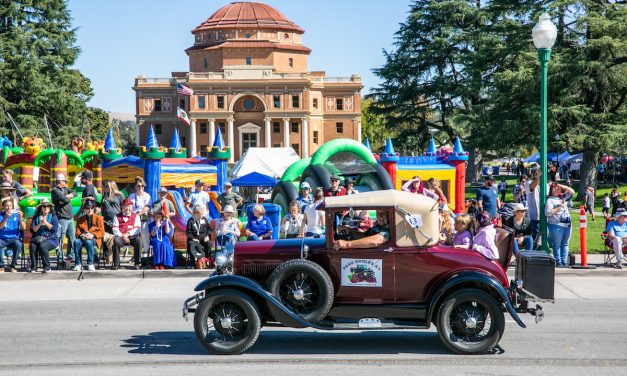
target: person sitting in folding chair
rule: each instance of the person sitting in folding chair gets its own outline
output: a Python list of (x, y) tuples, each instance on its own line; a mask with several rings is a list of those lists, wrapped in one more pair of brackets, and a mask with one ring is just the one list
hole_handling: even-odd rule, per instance
[(129, 245), (133, 247), (133, 257), (135, 268), (139, 270), (140, 264), (140, 245), (141, 241), (140, 237), (141, 225), (140, 215), (134, 212), (133, 211), (133, 203), (127, 198), (122, 203), (122, 212), (117, 215), (114, 219), (112, 229), (115, 236), (113, 252), (114, 263), (113, 268), (115, 270), (119, 269), (120, 261), (120, 249), (125, 246)]
[(193, 207), (193, 216), (188, 220), (186, 228), (187, 244), (187, 251), (194, 263), (196, 269), (204, 269), (203, 264), (208, 263), (207, 255), (210, 254), (209, 233), (208, 224), (204, 214), (204, 209), (201, 204)]
[(606, 228), (606, 231), (608, 238), (612, 245), (615, 253), (616, 261), (615, 268), (622, 269), (623, 248), (627, 243), (627, 210), (621, 209), (615, 213), (616, 220), (610, 221)]
[(13, 208), (13, 200), (7, 197), (2, 199), (2, 210), (0, 213), (0, 272), (4, 272), (4, 260), (3, 255), (5, 247), (6, 248), (13, 251), (12, 255), (12, 259), (9, 270), (12, 272), (17, 272), (16, 265), (19, 253), (22, 249), (22, 239), (20, 239), (20, 235), (25, 229), (25, 224), (23, 214), (21, 210)]
[(101, 248), (104, 234), (104, 224), (103, 217), (94, 214), (96, 205), (94, 200), (89, 200), (84, 202), (83, 207), (83, 215), (78, 218), (76, 226), (76, 238), (73, 245), (75, 254), (75, 264), (74, 271), (82, 271), (82, 248), (85, 247), (87, 251), (87, 263), (89, 271), (95, 271), (94, 261), (95, 247)]

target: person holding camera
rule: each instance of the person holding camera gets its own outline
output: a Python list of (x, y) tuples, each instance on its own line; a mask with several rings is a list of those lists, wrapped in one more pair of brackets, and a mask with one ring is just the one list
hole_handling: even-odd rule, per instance
[(547, 199), (545, 209), (548, 225), (548, 230), (550, 234), (549, 240), (556, 260), (556, 266), (561, 267), (568, 267), (568, 250), (572, 227), (572, 222), (568, 206), (565, 195), (574, 195), (574, 190), (570, 187), (553, 182), (550, 186), (549, 195)]
[[(537, 244), (541, 243), (538, 235), (540, 234), (540, 209), (539, 205), (540, 199), (540, 189), (539, 187), (541, 172), (537, 165), (530, 169), (531, 181), (525, 181), (524, 186), (524, 190), (527, 201), (528, 210), (528, 214), (531, 224), (532, 236)], [(550, 190), (547, 187), (547, 192)]]

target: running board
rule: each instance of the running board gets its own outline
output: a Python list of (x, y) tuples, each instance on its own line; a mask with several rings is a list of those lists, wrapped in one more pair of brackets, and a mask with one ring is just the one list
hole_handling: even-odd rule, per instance
[(424, 323), (418, 322), (407, 322), (401, 321), (387, 322), (383, 322), (375, 318), (365, 318), (355, 322), (322, 322), (318, 324), (318, 328), (328, 330), (378, 330), (401, 329), (427, 329), (430, 327)]

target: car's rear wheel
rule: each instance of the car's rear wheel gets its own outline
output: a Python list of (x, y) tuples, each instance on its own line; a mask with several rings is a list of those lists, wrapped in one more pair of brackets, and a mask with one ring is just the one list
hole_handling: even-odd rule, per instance
[(453, 351), (460, 354), (479, 354), (484, 353), (496, 345), (503, 334), (505, 322), (503, 312), (499, 303), (490, 295), (482, 290), (472, 289), (465, 289), (449, 295), (440, 306), (436, 323), (439, 335), (444, 344)]
[(224, 355), (241, 354), (252, 346), (257, 340), (261, 326), (258, 308), (255, 303), (248, 295), (236, 290), (225, 289), (208, 294), (198, 307), (194, 317), (195, 334), (205, 348), (214, 353)]
[[(308, 260), (300, 259), (291, 260), (279, 265), (270, 276), (268, 286), (271, 293), (281, 301), (284, 305), (307, 321), (312, 322), (317, 322), (323, 319), (328, 313), (332, 306), (334, 294), (334, 289), (330, 278), (324, 269), (317, 264)], [(279, 314), (274, 307), (270, 305), (271, 312), (276, 318)]]

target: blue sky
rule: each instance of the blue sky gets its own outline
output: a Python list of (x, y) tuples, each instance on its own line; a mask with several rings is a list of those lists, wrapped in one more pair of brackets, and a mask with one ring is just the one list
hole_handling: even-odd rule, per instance
[[(188, 71), (188, 60), (184, 50), (194, 44), (191, 30), (228, 2), (209, 0), (111, 0), (103, 1), (81, 0), (68, 0), (69, 7), (77, 33), (77, 44), (83, 50), (75, 66), (91, 80), (95, 94), (89, 105), (115, 112), (135, 113), (133, 83), (136, 76), (141, 74), (148, 77), (169, 77), (172, 71)], [(367, 94), (370, 89), (378, 84), (378, 78), (372, 74), (371, 69), (382, 65), (384, 61), (382, 49), (391, 49), (394, 34), (405, 19), (409, 8), (409, 1), (399, 0), (377, 1), (351, 0), (319, 0), (315, 1), (287, 0), (269, 0), (265, 2), (274, 7), (305, 30), (304, 44), (312, 50), (309, 60), (309, 70), (325, 70), (328, 76), (349, 76), (354, 73), (361, 75), (365, 87), (361, 94)]]

